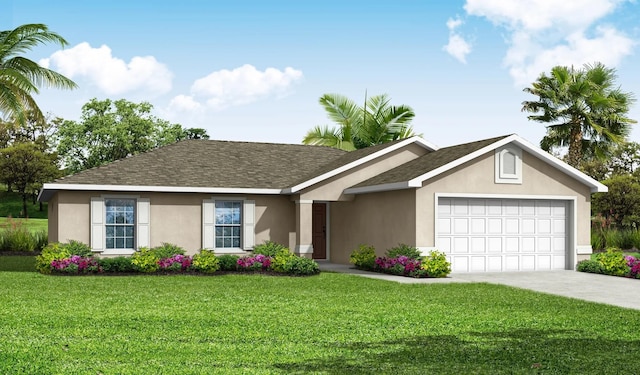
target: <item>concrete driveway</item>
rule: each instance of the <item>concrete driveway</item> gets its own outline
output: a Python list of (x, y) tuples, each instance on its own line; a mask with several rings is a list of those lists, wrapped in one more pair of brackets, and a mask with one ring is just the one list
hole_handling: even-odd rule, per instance
[(354, 269), (347, 265), (319, 262), (321, 270), (352, 274), (372, 278), (393, 281), (401, 283), (438, 283), (467, 282), (484, 282), (511, 286), (556, 295), (640, 310), (640, 280), (578, 272), (569, 270), (557, 271), (485, 273), (461, 273), (453, 274), (446, 278), (438, 279), (417, 279), (367, 272)]

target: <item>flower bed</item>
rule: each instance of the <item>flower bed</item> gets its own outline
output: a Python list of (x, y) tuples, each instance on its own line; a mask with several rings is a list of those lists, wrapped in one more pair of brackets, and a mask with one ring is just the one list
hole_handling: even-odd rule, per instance
[(82, 275), (91, 274), (133, 274), (137, 273), (154, 274), (219, 274), (233, 272), (279, 274), (283, 275), (306, 276), (319, 273), (318, 263), (311, 259), (298, 257), (283, 247), (273, 256), (260, 254), (260, 245), (256, 246), (256, 250), (252, 256), (240, 256), (228, 255), (216, 256), (213, 251), (203, 250), (191, 257), (185, 254), (184, 250), (174, 245), (167, 244), (151, 249), (143, 248), (136, 252), (130, 257), (98, 258), (93, 256), (88, 246), (77, 242), (64, 244), (54, 243), (47, 246), (36, 259), (36, 268), (40, 273), (49, 274)]
[(446, 277), (451, 271), (451, 265), (446, 259), (445, 254), (437, 251), (431, 251), (428, 256), (421, 256), (417, 248), (401, 244), (399, 246), (389, 249), (384, 257), (377, 257), (374, 246), (362, 245), (351, 253), (350, 261), (356, 268), (368, 271), (377, 272), (409, 277), (422, 278), (431, 278)]
[(633, 256), (626, 255), (618, 248), (610, 248), (605, 251), (595, 255), (594, 259), (585, 260), (578, 262), (576, 269), (581, 272), (593, 273), (640, 279), (640, 259)]

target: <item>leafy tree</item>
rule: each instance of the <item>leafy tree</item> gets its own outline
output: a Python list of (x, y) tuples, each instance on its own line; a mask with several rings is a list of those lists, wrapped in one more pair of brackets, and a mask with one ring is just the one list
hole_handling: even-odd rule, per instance
[(325, 109), (329, 118), (336, 123), (338, 127), (317, 126), (309, 131), (303, 140), (303, 144), (322, 145), (350, 151), (409, 137), (414, 135), (413, 130), (410, 124), (415, 115), (412, 109), (408, 106), (390, 106), (390, 99), (386, 94), (365, 98), (364, 106), (360, 106), (347, 97), (337, 94), (325, 94), (318, 100)]
[(542, 74), (531, 86), (523, 90), (538, 97), (536, 101), (523, 101), (522, 111), (533, 113), (528, 119), (548, 124), (547, 133), (541, 142), (541, 147), (547, 151), (568, 146), (566, 158), (567, 163), (577, 168), (584, 159), (601, 159), (608, 156), (612, 146), (624, 142), (632, 124), (637, 122), (627, 117), (628, 108), (634, 101), (633, 94), (621, 91), (616, 84), (615, 70), (607, 67), (600, 63), (587, 64), (581, 69), (563, 66), (557, 66), (552, 69), (550, 75)]
[(0, 170), (2, 179), (6, 181), (10, 180), (17, 192), (22, 195), (23, 207), (22, 217), (28, 217), (27, 204), (27, 198), (41, 187), (42, 183), (53, 179), (59, 176), (59, 172), (56, 155), (43, 152), (34, 142), (28, 143), (17, 143), (6, 148), (0, 150)]
[(0, 148), (7, 147), (15, 143), (33, 142), (44, 152), (49, 151), (52, 146), (52, 138), (57, 125), (55, 121), (44, 121), (38, 116), (34, 110), (28, 110), (26, 113), (26, 121), (22, 124), (16, 119), (12, 119), (13, 121), (0, 121)]
[(640, 144), (633, 142), (625, 142), (614, 147), (609, 158), (605, 160), (592, 159), (581, 163), (580, 168), (581, 170), (595, 179), (600, 181), (614, 176), (623, 175), (633, 175), (640, 178)]
[(38, 94), (40, 86), (66, 89), (72, 89), (77, 87), (73, 81), (54, 71), (40, 66), (35, 62), (22, 56), (26, 52), (39, 45), (49, 43), (54, 43), (63, 47), (67, 44), (66, 40), (59, 35), (50, 31), (46, 25), (40, 24), (25, 24), (12, 30), (0, 31), (0, 111), (8, 118), (15, 118), (19, 124), (24, 124), (27, 120), (27, 112), (32, 111), (36, 120), (46, 122), (44, 116), (33, 98), (32, 94)]
[(201, 129), (194, 130), (184, 129), (179, 124), (172, 124), (151, 115), (152, 105), (146, 102), (138, 103), (133, 103), (123, 99), (114, 101), (109, 99), (99, 100), (94, 98), (82, 107), (81, 121), (58, 120), (57, 141), (57, 150), (65, 166), (71, 173), (98, 166), (123, 158), (140, 153), (187, 138), (191, 131), (203, 138), (208, 137), (205, 130)]
[(630, 175), (618, 175), (602, 182), (609, 188), (609, 193), (595, 193), (592, 197), (592, 211), (594, 215), (601, 215), (614, 225), (630, 227), (631, 226), (637, 228), (640, 223), (640, 184), (637, 179)]

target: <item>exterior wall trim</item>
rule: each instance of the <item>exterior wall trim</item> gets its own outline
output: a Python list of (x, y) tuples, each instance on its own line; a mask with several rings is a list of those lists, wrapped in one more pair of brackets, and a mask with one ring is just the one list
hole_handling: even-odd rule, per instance
[(578, 237), (577, 234), (577, 196), (547, 195), (529, 195), (507, 194), (486, 194), (464, 193), (442, 193), (436, 192), (434, 195), (434, 226), (433, 230), (434, 236), (433, 240), (434, 246), (437, 242), (438, 224), (438, 206), (439, 198), (472, 198), (495, 199), (510, 199), (533, 200), (558, 200), (569, 202), (568, 212), (572, 215), (568, 219), (570, 227), (568, 233), (568, 247), (571, 252), (567, 251), (567, 257), (565, 265), (567, 269), (575, 270), (577, 256), (580, 252), (576, 242)]

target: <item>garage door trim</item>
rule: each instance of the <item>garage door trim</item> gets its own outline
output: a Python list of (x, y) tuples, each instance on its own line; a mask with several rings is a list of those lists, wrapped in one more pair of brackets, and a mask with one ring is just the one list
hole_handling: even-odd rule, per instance
[(478, 199), (497, 199), (530, 200), (553, 200), (564, 201), (568, 203), (568, 233), (566, 257), (570, 269), (575, 269), (575, 261), (577, 258), (577, 249), (575, 240), (577, 237), (577, 196), (541, 195), (529, 195), (507, 194), (446, 193), (445, 193), (434, 193), (434, 205), (433, 209), (434, 214), (433, 231), (434, 235), (433, 244), (436, 245), (438, 236), (438, 206), (440, 198)]

